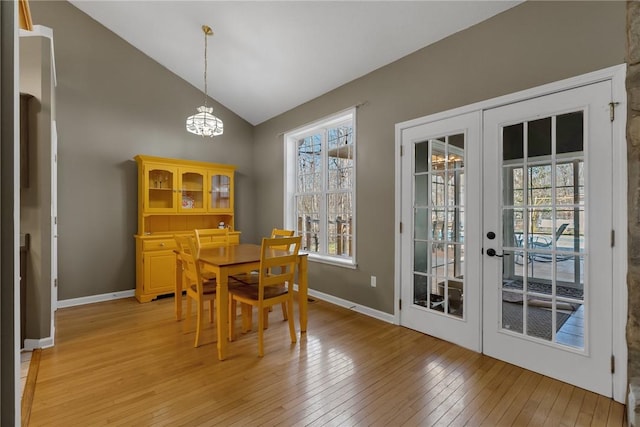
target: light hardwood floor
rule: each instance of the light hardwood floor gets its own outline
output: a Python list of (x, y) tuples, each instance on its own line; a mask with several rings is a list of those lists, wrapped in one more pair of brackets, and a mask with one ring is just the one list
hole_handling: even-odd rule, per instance
[(208, 323), (201, 347), (193, 349), (193, 332), (184, 333), (184, 322), (174, 321), (172, 297), (144, 304), (131, 299), (60, 309), (56, 315), (56, 346), (42, 351), (30, 422), (30, 426), (97, 426), (109, 424), (127, 426), (299, 425), (320, 426), (417, 426), (440, 425), (534, 426), (561, 425), (624, 426), (624, 406), (592, 393), (402, 327), (391, 325), (321, 301), (309, 303), (309, 330), (295, 346), (290, 344), (287, 325), (278, 309), (271, 313), (270, 329), (265, 332), (265, 358), (258, 358), (256, 332), (240, 336), (229, 346), (229, 359), (217, 361), (213, 327)]

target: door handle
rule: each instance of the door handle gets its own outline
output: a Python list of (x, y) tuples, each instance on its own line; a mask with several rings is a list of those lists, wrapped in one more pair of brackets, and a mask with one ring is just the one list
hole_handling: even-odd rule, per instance
[(502, 257), (510, 255), (508, 254), (497, 254), (497, 252), (492, 248), (488, 248), (486, 252), (488, 256), (492, 257), (496, 256), (497, 257)]

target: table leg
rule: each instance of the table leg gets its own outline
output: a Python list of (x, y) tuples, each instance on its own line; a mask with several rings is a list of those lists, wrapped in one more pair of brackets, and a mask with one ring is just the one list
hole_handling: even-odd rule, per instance
[(298, 286), (299, 308), (300, 326), (301, 332), (307, 332), (307, 321), (308, 299), (308, 292), (307, 269), (307, 256), (301, 256), (300, 259), (298, 269)]
[(176, 320), (182, 320), (182, 279), (183, 273), (182, 262), (180, 256), (176, 256), (176, 270), (175, 289), (174, 294), (175, 308)]
[(217, 305), (216, 309), (217, 315), (217, 329), (218, 341), (217, 339), (218, 357), (220, 361), (226, 359), (227, 342), (229, 338), (228, 331), (228, 315), (229, 311), (228, 292), (228, 272), (223, 269), (217, 274), (216, 301)]

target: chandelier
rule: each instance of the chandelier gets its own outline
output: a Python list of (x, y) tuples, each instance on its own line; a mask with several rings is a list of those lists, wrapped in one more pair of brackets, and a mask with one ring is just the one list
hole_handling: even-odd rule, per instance
[(197, 108), (197, 113), (187, 118), (186, 123), (186, 130), (196, 135), (213, 137), (223, 134), (223, 124), (222, 120), (212, 114), (213, 112), (213, 108), (207, 106), (207, 37), (213, 35), (212, 29), (208, 25), (203, 25), (202, 29), (204, 33), (204, 94), (204, 105)]

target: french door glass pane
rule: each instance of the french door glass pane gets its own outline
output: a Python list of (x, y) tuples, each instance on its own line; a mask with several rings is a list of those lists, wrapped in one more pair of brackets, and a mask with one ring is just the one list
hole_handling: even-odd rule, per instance
[(414, 303), (433, 311), (460, 318), (464, 317), (464, 237), (465, 189), (464, 185), (465, 173), (465, 134), (454, 134), (435, 138), (416, 143), (414, 149), (414, 174), (413, 179), (414, 199)]
[(588, 256), (584, 232), (585, 216), (585, 197), (583, 137), (583, 112), (579, 111), (510, 125), (502, 128), (502, 221), (503, 225), (502, 328), (511, 332), (525, 335), (532, 338), (581, 349), (584, 347), (584, 323), (581, 319), (585, 311), (584, 273)]

